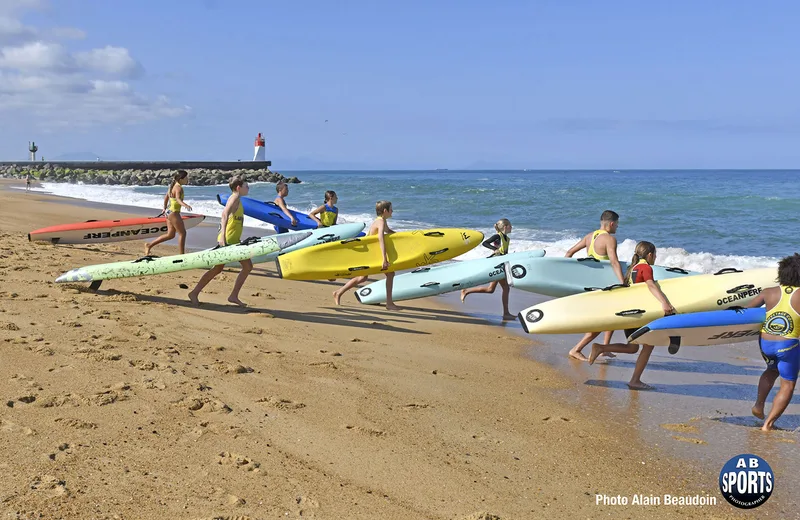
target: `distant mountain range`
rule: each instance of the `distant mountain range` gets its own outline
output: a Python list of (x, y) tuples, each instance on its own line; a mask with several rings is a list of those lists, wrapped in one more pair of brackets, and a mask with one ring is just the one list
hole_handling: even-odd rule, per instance
[(45, 156), (45, 160), (60, 161), (97, 161), (99, 157), (99, 161), (120, 161), (121, 159), (114, 157), (108, 157), (100, 156), (92, 152), (76, 152), (63, 154), (53, 157), (49, 157)]

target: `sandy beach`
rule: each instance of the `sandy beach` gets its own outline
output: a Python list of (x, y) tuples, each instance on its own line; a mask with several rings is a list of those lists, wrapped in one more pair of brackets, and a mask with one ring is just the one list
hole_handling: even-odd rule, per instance
[[(272, 263), (257, 265), (240, 296), (251, 306), (243, 310), (225, 303), (237, 271), (229, 269), (208, 286), (199, 309), (189, 305), (186, 295), (202, 274), (201, 270), (144, 278), (106, 281), (96, 294), (79, 284), (53, 284), (56, 276), (73, 267), (134, 258), (142, 254), (143, 241), (91, 246), (28, 243), (26, 233), (39, 227), (94, 218), (120, 218), (120, 213), (18, 190), (0, 189), (0, 392), (2, 396), (0, 510), (6, 518), (273, 518), (456, 519), (691, 518), (720, 519), (750, 516), (729, 506), (719, 493), (716, 471), (648, 444), (635, 425), (618, 422), (617, 417), (580, 401), (587, 391), (552, 364), (530, 355), (533, 340), (434, 299), (403, 302), (401, 312), (359, 305), (349, 293), (337, 309), (330, 294), (340, 283), (278, 280)], [(717, 506), (596, 506), (596, 495), (696, 495), (716, 497)], [(756, 514), (768, 518), (796, 518), (789, 490), (780, 488)], [(216, 225), (206, 222), (188, 234), (208, 237)], [(175, 246), (160, 246), (154, 254), (176, 253)], [(674, 434), (693, 437), (676, 425)]]

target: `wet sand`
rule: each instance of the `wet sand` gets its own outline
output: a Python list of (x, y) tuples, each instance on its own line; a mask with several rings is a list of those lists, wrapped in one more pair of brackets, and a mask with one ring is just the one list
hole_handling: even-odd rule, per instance
[[(28, 243), (24, 234), (37, 227), (92, 218), (119, 218), (122, 214), (40, 195), (0, 189), (0, 349), (0, 393), (5, 404), (0, 423), (1, 468), (0, 511), (13, 518), (423, 518), (445, 519), (588, 518), (743, 518), (719, 496), (716, 470), (647, 443), (645, 424), (623, 429), (609, 411), (620, 390), (579, 383), (563, 374), (556, 361), (524, 358), (530, 348), (548, 349), (495, 324), (452, 308), (438, 298), (404, 303), (401, 314), (359, 305), (350, 294), (339, 309), (332, 305), (331, 292), (339, 283), (279, 281), (271, 265), (257, 267), (241, 294), (251, 307), (243, 310), (224, 303), (237, 272), (230, 269), (209, 285), (200, 309), (187, 305), (186, 294), (202, 271), (108, 281), (95, 294), (78, 284), (53, 284), (56, 275), (76, 266), (134, 258), (142, 253), (143, 241), (92, 246)], [(594, 505), (597, 494), (714, 495), (719, 505), (703, 507), (627, 507)], [(790, 491), (779, 485), (770, 501), (758, 510), (759, 517), (786, 518), (795, 513)], [(162, 245), (155, 254), (174, 253), (174, 248)], [(600, 392), (593, 401), (581, 396)]]
[[(795, 470), (800, 464), (800, 450), (797, 443), (800, 426), (800, 402), (796, 395), (776, 424), (779, 430), (766, 434), (759, 430), (763, 422), (750, 414), (757, 392), (758, 380), (765, 367), (756, 341), (709, 347), (682, 346), (676, 355), (670, 355), (665, 347), (656, 347), (642, 377), (643, 381), (655, 387), (652, 391), (630, 391), (627, 386), (638, 355), (619, 354), (613, 359), (601, 357), (592, 365), (568, 357), (567, 352), (581, 339), (581, 335), (527, 335), (518, 321), (502, 324), (500, 318), (502, 309), (499, 287), (493, 295), (470, 295), (462, 308), (472, 316), (483, 317), (528, 340), (526, 357), (557, 369), (577, 385), (575, 389), (555, 392), (563, 401), (587, 410), (601, 411), (612, 421), (632, 431), (645, 444), (656, 446), (670, 454), (686, 460), (698, 461), (709, 471), (719, 471), (727, 460), (742, 453), (752, 453), (765, 458), (775, 472), (781, 488), (798, 488), (800, 477)], [(549, 298), (512, 289), (509, 308), (515, 313)], [(455, 295), (447, 295), (443, 300), (453, 306), (462, 305)], [(612, 342), (625, 342), (624, 333), (619, 331), (612, 336)], [(778, 387), (777, 383), (767, 400), (767, 413)], [(590, 344), (583, 351), (587, 358), (591, 350)]]

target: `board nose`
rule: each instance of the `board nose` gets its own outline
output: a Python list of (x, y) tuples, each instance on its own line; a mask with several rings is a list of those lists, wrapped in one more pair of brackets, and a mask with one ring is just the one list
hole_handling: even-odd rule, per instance
[(305, 239), (311, 235), (311, 232), (297, 232), (299, 233), (285, 234), (280, 234), (275, 237), (277, 242), (280, 249), (284, 249), (292, 246)]

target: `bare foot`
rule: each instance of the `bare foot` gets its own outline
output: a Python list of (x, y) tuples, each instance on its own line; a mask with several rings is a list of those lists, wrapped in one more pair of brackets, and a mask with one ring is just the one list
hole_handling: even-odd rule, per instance
[(150, 254), (151, 246), (149, 243), (145, 243), (144, 252), (144, 256), (149, 256)]
[(238, 299), (240, 298), (228, 297), (228, 302), (232, 303), (240, 307), (247, 307), (247, 304)]
[(461, 300), (462, 304), (464, 303), (467, 295), (467, 293), (466, 289), (460, 291)]
[(597, 343), (593, 343), (591, 352), (588, 361), (590, 365), (594, 363), (598, 356), (602, 353), (603, 349), (603, 345)]
[(341, 295), (338, 290), (336, 291), (334, 291), (333, 294), (334, 301), (337, 306), (341, 305), (340, 303), (340, 299)]
[(774, 428), (773, 424), (770, 424), (766, 423), (761, 427), (761, 431), (768, 432), (774, 429)]
[(400, 310), (400, 307), (397, 306), (393, 304), (388, 304), (387, 302), (386, 307), (386, 309), (391, 311), (395, 311)]
[(190, 301), (193, 305), (197, 306), (201, 305), (200, 304), (197, 293), (191, 292), (188, 295)]
[(765, 417), (764, 410), (764, 406), (763, 404), (759, 405), (757, 404), (751, 408), (752, 415), (758, 418), (763, 420)]
[(604, 352), (600, 355), (610, 358), (615, 358), (617, 357), (614, 353), (608, 352)]
[(632, 390), (652, 390), (656, 388), (640, 381), (638, 382), (632, 382), (628, 383), (628, 387)]
[(504, 314), (502, 318), (503, 321), (508, 321), (515, 320), (516, 318), (516, 316), (512, 314)]
[(571, 350), (568, 355), (572, 358), (581, 361), (588, 361), (588, 359), (585, 355), (578, 351), (573, 351)]

